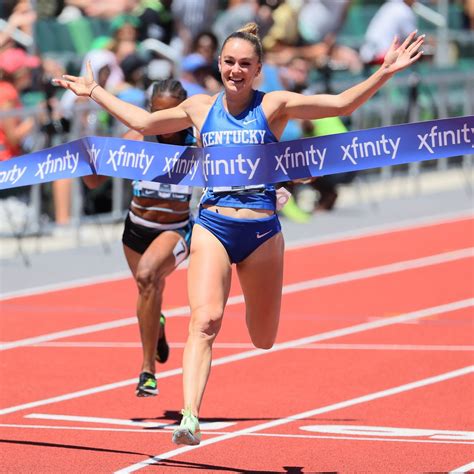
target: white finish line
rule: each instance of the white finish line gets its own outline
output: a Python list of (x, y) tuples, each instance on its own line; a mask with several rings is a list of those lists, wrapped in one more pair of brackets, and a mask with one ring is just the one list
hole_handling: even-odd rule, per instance
[[(79, 416), (69, 415), (41, 414), (34, 414), (25, 415), (25, 418), (49, 420), (68, 421), (72, 421), (88, 423), (111, 424), (125, 426), (133, 426), (145, 428), (166, 429), (168, 430), (176, 428), (177, 424), (173, 423), (140, 422), (127, 419), (106, 418), (98, 417)], [(219, 422), (206, 422), (200, 423), (201, 431), (212, 431), (225, 429), (236, 424), (235, 422)]]
[[(241, 435), (248, 437), (302, 439), (308, 440), (319, 439), (346, 440), (376, 442), (403, 443), (439, 444), (450, 445), (473, 445), (472, 442), (425, 439), (412, 439), (388, 437), (384, 438), (378, 437), (332, 435), (311, 435), (272, 433), (257, 433), (249, 433)], [(49, 425), (17, 424), (5, 423), (7, 424), (0, 424), (0, 428), (32, 429), (49, 430), (82, 431), (117, 433), (131, 433), (143, 435), (151, 435), (162, 434), (169, 437), (169, 431), (161, 430), (152, 430), (128, 428), (113, 428), (55, 425)], [(227, 434), (222, 431), (211, 430), (206, 432), (207, 434), (220, 435)]]

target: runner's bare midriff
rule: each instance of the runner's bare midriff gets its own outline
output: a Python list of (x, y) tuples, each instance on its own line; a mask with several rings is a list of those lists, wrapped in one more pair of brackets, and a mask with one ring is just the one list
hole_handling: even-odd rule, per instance
[(229, 217), (240, 219), (258, 219), (270, 216), (274, 214), (274, 210), (260, 209), (237, 208), (229, 207), (225, 207), (213, 205), (203, 205), (203, 208), (216, 213)]
[(158, 211), (159, 210), (144, 209), (137, 207), (132, 207), (133, 213), (139, 217), (148, 221), (163, 224), (171, 224), (183, 221), (189, 218), (189, 202), (183, 202), (163, 200), (142, 198), (134, 196), (132, 201), (140, 206), (147, 207), (159, 207), (171, 210), (177, 213)]

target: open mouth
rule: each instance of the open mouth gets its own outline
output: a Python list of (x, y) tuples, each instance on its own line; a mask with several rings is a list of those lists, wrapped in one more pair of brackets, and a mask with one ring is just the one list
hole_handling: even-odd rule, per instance
[(235, 78), (229, 78), (229, 82), (235, 84), (235, 85), (239, 85), (243, 83), (244, 81), (244, 79), (240, 78), (239, 79)]

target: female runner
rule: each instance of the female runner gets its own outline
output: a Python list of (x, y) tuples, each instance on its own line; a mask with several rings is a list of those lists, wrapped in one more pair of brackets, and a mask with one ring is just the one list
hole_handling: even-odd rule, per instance
[[(275, 186), (260, 186), (207, 189), (203, 197), (193, 233), (188, 279), (188, 290), (191, 313), (189, 333), (184, 352), (183, 369), (184, 408), (181, 424), (173, 433), (173, 441), (177, 444), (199, 445), (201, 437), (198, 419), (198, 414), (210, 370), (212, 345), (221, 326), (222, 318), (230, 287), (232, 262), (236, 264), (238, 275), (245, 298), (247, 327), (252, 341), (257, 348), (271, 349), (276, 337), (279, 320), (282, 284), (284, 242), (275, 208)], [(122, 102), (97, 85), (91, 71), (84, 77), (65, 76), (55, 82), (79, 95), (87, 95), (131, 128), (145, 134), (173, 132), (194, 126), (203, 147), (218, 142), (235, 145), (240, 134), (232, 131), (252, 130), (257, 143), (264, 144), (278, 141), (289, 119), (313, 119), (350, 114), (378, 91), (393, 75), (414, 63), (423, 54), (420, 50), (424, 37), (416, 37), (416, 31), (409, 35), (401, 45), (395, 38), (380, 68), (366, 80), (337, 95), (320, 95), (306, 96), (286, 91), (276, 91), (265, 94), (253, 89), (253, 82), (262, 69), (262, 49), (255, 24), (250, 24), (229, 36), (224, 42), (219, 59), (219, 67), (225, 91), (214, 96), (195, 95), (174, 108), (151, 113)]]
[[(126, 219), (122, 239), (125, 257), (138, 286), (137, 314), (143, 351), (143, 360), (135, 395), (141, 397), (156, 396), (158, 391), (155, 375), (155, 360), (162, 364), (168, 359), (169, 349), (165, 333), (165, 317), (161, 312), (163, 293), (166, 277), (188, 256), (193, 222), (189, 206), (192, 188), (185, 186), (169, 185), (144, 181), (133, 181), (133, 196)], [(151, 113), (177, 106), (186, 99), (187, 94), (181, 83), (175, 80), (162, 80), (153, 84), (150, 106)], [(155, 136), (145, 136), (132, 130), (123, 135), (126, 139), (142, 140), (179, 145), (191, 145), (195, 142), (190, 128), (183, 131)], [(82, 177), (89, 188), (96, 187), (106, 180), (106, 176), (91, 175)]]

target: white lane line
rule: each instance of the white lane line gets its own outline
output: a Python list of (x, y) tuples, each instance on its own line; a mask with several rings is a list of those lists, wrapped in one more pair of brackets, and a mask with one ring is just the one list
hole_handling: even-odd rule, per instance
[[(273, 438), (293, 438), (310, 440), (315, 439), (349, 440), (364, 441), (404, 442), (411, 443), (453, 444), (470, 445), (474, 443), (461, 441), (453, 441), (418, 439), (405, 439), (383, 438), (364, 437), (334, 436), (291, 434), (267, 433), (258, 433), (252, 433), (242, 434), (242, 436), (252, 437)], [(169, 431), (159, 429), (155, 430), (150, 429), (148, 430), (138, 429), (90, 427), (78, 426), (50, 425), (15, 424), (0, 424), (0, 428), (36, 429), (55, 430), (92, 431), (109, 432), (113, 433), (118, 432), (145, 434), (156, 436), (158, 434), (164, 434), (169, 436)], [(227, 432), (217, 431), (209, 431), (205, 434), (212, 435), (223, 435)]]
[(15, 298), (32, 296), (47, 293), (72, 289), (79, 288), (86, 286), (112, 282), (133, 278), (129, 270), (124, 270), (118, 272), (96, 276), (87, 277), (65, 282), (48, 284), (29, 289), (16, 290), (0, 294), (0, 302)]
[[(422, 345), (408, 344), (387, 344), (365, 343), (337, 344), (325, 343), (327, 344), (311, 344), (304, 346), (300, 346), (289, 349), (302, 350), (368, 350), (387, 351), (391, 350), (398, 351), (424, 351), (469, 352), (474, 351), (474, 345), (432, 345), (426, 344)], [(37, 344), (32, 344), (31, 347), (54, 348), (112, 348), (116, 349), (141, 348), (141, 343), (137, 342), (107, 342), (84, 341), (80, 342), (48, 342)], [(251, 349), (255, 347), (250, 343), (219, 343), (217, 342), (213, 344), (213, 349)], [(185, 342), (168, 343), (171, 349), (181, 349), (185, 347)]]
[(420, 439), (411, 439), (367, 437), (359, 436), (361, 437), (353, 436), (335, 436), (313, 435), (284, 434), (260, 433), (248, 433), (241, 436), (267, 437), (274, 438), (291, 438), (314, 439), (350, 440), (361, 441), (367, 441), (371, 442), (373, 441), (396, 442), (418, 443), (451, 444), (473, 445), (474, 443), (467, 441), (454, 441), (442, 440)]
[(329, 425), (319, 424), (314, 425), (308, 424), (299, 427), (300, 431), (301, 430), (319, 434), (344, 435), (376, 437), (376, 436), (383, 437), (407, 438), (419, 437), (439, 440), (462, 441), (474, 442), (474, 431), (451, 430), (401, 427), (388, 426), (358, 425), (345, 425), (333, 424)]
[[(105, 418), (101, 417), (79, 416), (72, 415), (42, 414), (35, 413), (26, 415), (25, 418), (64, 421), (72, 421), (88, 423), (111, 424), (126, 426), (135, 426), (145, 428), (174, 429), (178, 424), (174, 423), (141, 422), (128, 419)], [(226, 429), (236, 424), (235, 422), (224, 422), (217, 421), (213, 422), (206, 422), (200, 423), (201, 431), (220, 430)]]
[(471, 462), (471, 463), (461, 466), (449, 472), (449, 474), (459, 474), (466, 473), (470, 471), (474, 470), (474, 462)]
[(151, 422), (141, 422), (128, 419), (120, 419), (83, 416), (67, 415), (45, 414), (32, 413), (32, 414), (25, 415), (25, 418), (34, 419), (64, 421), (83, 422), (90, 423), (111, 424), (125, 426), (135, 426), (139, 428), (164, 428), (168, 426), (172, 426), (175, 424)]
[(369, 350), (386, 351), (390, 350), (399, 351), (453, 351), (467, 352), (474, 351), (474, 345), (421, 345), (399, 344), (356, 344), (313, 344), (298, 348), (300, 349), (321, 350)]
[[(330, 286), (388, 274), (420, 268), (428, 266), (446, 263), (467, 258), (474, 257), (474, 247), (454, 251), (378, 266), (300, 282), (283, 286), (282, 293), (288, 294), (306, 290)], [(76, 336), (129, 325), (136, 324), (136, 319), (132, 317), (118, 320), (51, 333), (1, 344), (0, 350), (8, 350), (63, 338)], [(184, 306), (165, 311), (167, 317), (183, 316), (189, 314), (189, 307)], [(239, 304), (244, 302), (244, 295), (236, 295), (228, 298), (227, 305)]]
[(474, 366), (468, 366), (463, 368), (423, 379), (417, 381), (347, 400), (337, 403), (296, 414), (288, 417), (267, 422), (213, 438), (202, 441), (200, 445), (196, 446), (187, 446), (179, 448), (160, 454), (119, 470), (114, 474), (122, 474), (134, 472), (151, 465), (157, 464), (163, 460), (173, 458), (186, 452), (210, 445), (236, 438), (248, 433), (253, 433), (283, 425), (288, 424), (294, 421), (316, 416), (325, 413), (336, 411), (345, 408), (398, 394), (437, 383), (466, 375), (474, 372)]
[[(290, 251), (308, 247), (324, 245), (363, 238), (367, 238), (390, 233), (408, 231), (431, 226), (460, 222), (466, 220), (473, 219), (474, 215), (469, 209), (463, 211), (438, 214), (405, 220), (393, 223), (364, 227), (353, 231), (343, 232), (337, 232), (326, 236), (309, 239), (305, 239), (287, 243), (285, 250)], [(26, 290), (22, 290), (0, 293), (0, 302), (9, 299), (25, 296), (31, 296), (39, 294), (87, 286), (95, 284), (104, 283), (132, 278), (129, 271), (122, 271), (111, 274), (107, 274), (96, 277), (90, 277), (73, 280), (67, 282), (44, 285)], [(185, 265), (178, 267), (178, 270), (186, 267)]]
[[(371, 321), (302, 338), (285, 342), (275, 344), (272, 349), (266, 351), (258, 349), (243, 352), (215, 359), (212, 362), (212, 367), (217, 366), (240, 360), (243, 360), (264, 355), (275, 352), (309, 344), (319, 341), (340, 337), (369, 330), (406, 322), (407, 321), (422, 318), (466, 308), (474, 306), (474, 298), (461, 300), (400, 315)], [(136, 384), (136, 377), (121, 381), (45, 399), (5, 408), (0, 410), (0, 415), (3, 415), (23, 410), (60, 402), (107, 391), (131, 385)], [(156, 375), (157, 379), (165, 378), (182, 374), (182, 368), (179, 368), (162, 372)]]
[[(127, 326), (137, 324), (137, 317), (129, 317), (122, 319), (101, 323), (60, 331), (32, 337), (4, 343), (0, 344), (0, 351), (14, 349), (20, 347), (29, 346), (53, 340), (66, 338), (108, 330)], [(175, 317), (189, 314), (189, 306), (183, 306), (167, 310), (165, 315), (168, 317)]]

